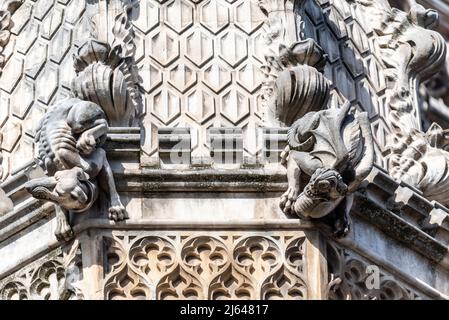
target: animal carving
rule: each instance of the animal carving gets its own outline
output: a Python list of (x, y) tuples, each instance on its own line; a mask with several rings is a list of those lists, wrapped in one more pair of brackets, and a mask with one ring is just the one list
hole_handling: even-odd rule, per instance
[(348, 212), (352, 204), (353, 193), (371, 170), (373, 165), (373, 145), (370, 127), (366, 113), (361, 113), (354, 115), (349, 112), (350, 104), (346, 103), (341, 109), (331, 109), (308, 113), (293, 123), (288, 133), (288, 144), (282, 157), (287, 167), (288, 189), (282, 196), (280, 200), (280, 207), (286, 213), (293, 213), (301, 217), (314, 219), (321, 218), (333, 214), (333, 226), (336, 236), (345, 236), (349, 230)]
[(286, 150), (282, 156), (287, 165), (288, 190), (281, 196), (280, 207), (286, 213), (294, 213), (305, 218), (323, 218), (331, 213), (335, 215), (333, 227), (337, 236), (344, 236), (349, 230), (348, 212), (351, 206), (353, 198), (353, 193), (372, 169), (374, 157), (372, 137), (367, 115), (365, 112), (354, 115), (349, 112), (350, 103), (346, 103), (341, 109), (331, 109), (308, 113), (303, 117), (294, 122), (288, 133), (288, 144)]
[(69, 240), (73, 233), (69, 223), (69, 212), (79, 213), (88, 210), (97, 199), (99, 188), (110, 196), (109, 218), (118, 221), (128, 218), (124, 207), (117, 192), (111, 168), (107, 160), (105, 151), (101, 147), (105, 141), (108, 128), (108, 123), (102, 109), (95, 103), (74, 98), (60, 101), (51, 107), (42, 119), (36, 134), (36, 142), (39, 146), (39, 160), (49, 176), (32, 180), (26, 184), (26, 189), (36, 198), (50, 201), (56, 203), (56, 211), (57, 227), (55, 233), (59, 240)]
[(270, 108), (281, 125), (289, 126), (286, 150), (281, 154), (282, 162), (287, 167), (288, 189), (281, 197), (280, 206), (284, 213), (296, 215), (308, 219), (320, 219), (331, 223), (337, 236), (344, 236), (349, 230), (348, 212), (351, 206), (354, 192), (372, 169), (374, 154), (371, 130), (366, 111), (356, 115), (350, 112), (350, 104), (346, 103), (339, 109), (327, 109), (330, 92), (330, 84), (322, 72), (326, 61), (323, 49), (311, 38), (293, 44), (290, 48), (283, 48), (279, 66), (285, 68), (278, 75), (274, 88), (274, 95), (271, 101)]

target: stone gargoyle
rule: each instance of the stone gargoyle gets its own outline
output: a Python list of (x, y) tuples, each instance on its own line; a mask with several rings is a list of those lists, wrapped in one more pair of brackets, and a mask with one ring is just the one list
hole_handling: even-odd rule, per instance
[(281, 155), (281, 162), (287, 167), (288, 189), (281, 197), (280, 206), (284, 213), (293, 214), (306, 219), (317, 219), (332, 225), (336, 236), (345, 236), (349, 230), (349, 221), (348, 214), (352, 204), (353, 194), (372, 169), (374, 158), (373, 140), (367, 112), (350, 113), (350, 102), (345, 103), (341, 108), (327, 109), (330, 93), (329, 81), (323, 76), (323, 68), (326, 62), (325, 54), (322, 48), (312, 39), (305, 39), (282, 50), (283, 54), (279, 58), (283, 70), (278, 74), (270, 107), (281, 126), (289, 126), (286, 149)]
[(349, 230), (349, 220), (348, 215), (353, 199), (353, 193), (372, 169), (374, 156), (372, 136), (366, 112), (355, 115), (350, 112), (350, 104), (346, 103), (339, 109), (330, 109), (307, 113), (306, 115), (294, 122), (288, 132), (288, 144), (282, 156), (287, 166), (288, 189), (281, 197), (280, 206), (285, 213), (293, 213), (303, 218), (317, 219), (333, 214), (332, 223), (336, 236), (345, 236)]
[(69, 223), (69, 212), (78, 213), (87, 211), (97, 199), (100, 187), (109, 197), (110, 204), (109, 211), (109, 218), (118, 221), (128, 218), (124, 207), (116, 190), (113, 174), (106, 157), (105, 150), (101, 147), (105, 141), (108, 130), (108, 124), (106, 116), (101, 107), (94, 103), (75, 98), (59, 101), (49, 109), (42, 119), (36, 134), (36, 142), (39, 147), (39, 159), (43, 167), (47, 170), (48, 176), (29, 181), (25, 187), (35, 198), (55, 202), (57, 225), (55, 232), (56, 236), (59, 240), (67, 240), (71, 238), (73, 233)]

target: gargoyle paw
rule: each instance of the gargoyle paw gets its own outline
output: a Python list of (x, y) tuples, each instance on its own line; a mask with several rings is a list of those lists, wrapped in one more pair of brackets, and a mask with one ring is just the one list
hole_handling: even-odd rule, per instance
[(72, 229), (68, 223), (65, 220), (63, 221), (59, 219), (58, 218), (57, 226), (55, 231), (55, 235), (59, 242), (60, 241), (67, 241), (71, 240), (74, 234)]
[(121, 221), (129, 218), (125, 208), (120, 202), (116, 202), (118, 203), (113, 203), (109, 209), (109, 219), (118, 222), (116, 221)]
[(280, 204), (279, 204), (281, 209), (284, 213), (289, 214), (292, 212), (294, 205), (295, 202), (298, 197), (298, 192), (297, 188), (289, 187), (286, 192), (282, 195), (280, 200)]
[(350, 222), (346, 219), (340, 219), (336, 221), (334, 227), (334, 236), (338, 238), (342, 238), (348, 235), (348, 234), (350, 230)]

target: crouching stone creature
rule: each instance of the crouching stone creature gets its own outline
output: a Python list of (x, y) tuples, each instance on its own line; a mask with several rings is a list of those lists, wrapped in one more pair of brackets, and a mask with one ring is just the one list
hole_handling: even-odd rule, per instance
[(105, 151), (101, 147), (106, 140), (108, 129), (108, 123), (105, 114), (101, 108), (95, 103), (74, 98), (59, 101), (49, 109), (42, 119), (36, 134), (36, 142), (39, 147), (39, 161), (43, 168), (47, 171), (48, 177), (40, 178), (29, 181), (25, 187), (35, 198), (50, 201), (56, 203), (56, 214), (57, 224), (55, 235), (60, 240), (69, 240), (73, 235), (69, 220), (69, 212), (78, 213), (87, 211), (98, 198), (99, 188), (109, 195), (109, 219), (117, 221), (129, 218), (116, 190), (113, 174), (110, 166), (107, 160)]
[(353, 199), (353, 193), (371, 170), (373, 165), (373, 144), (369, 121), (366, 113), (353, 114), (349, 112), (350, 104), (346, 103), (339, 109), (330, 109), (307, 113), (293, 123), (288, 132), (288, 144), (285, 151), (281, 156), (287, 167), (288, 189), (282, 196), (280, 200), (280, 207), (286, 213), (292, 213), (306, 219), (310, 218), (315, 219), (331, 216), (330, 220), (336, 236), (345, 236), (349, 230), (349, 220), (348, 215)]

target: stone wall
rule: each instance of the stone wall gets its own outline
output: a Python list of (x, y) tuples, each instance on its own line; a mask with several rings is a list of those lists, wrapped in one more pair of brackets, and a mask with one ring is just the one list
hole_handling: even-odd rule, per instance
[[(434, 172), (446, 172), (448, 156), (442, 127), (423, 133), (421, 121), (422, 99), (418, 92), (419, 85), (436, 73), (444, 60), (446, 49), (438, 33), (432, 30), (434, 17), (419, 6), (409, 13), (392, 9), (386, 0), (304, 0), (298, 1), (256, 0), (204, 0), (88, 1), (11, 0), (2, 2), (0, 44), (0, 141), (2, 160), (1, 187), (14, 206), (0, 215), (0, 257), (0, 284), (1, 299), (447, 299), (449, 295), (449, 233), (447, 199), (448, 178)], [(99, 188), (99, 197), (81, 210), (74, 208), (76, 196), (67, 202), (63, 194), (52, 190), (43, 197), (29, 185), (41, 177), (52, 178), (74, 166), (51, 168), (54, 154), (64, 160), (63, 148), (52, 148), (43, 159), (40, 149), (53, 113), (73, 106), (59, 103), (65, 98), (74, 97), (101, 106), (109, 126), (102, 145), (95, 139), (94, 146), (108, 156), (100, 163), (110, 165), (117, 192), (129, 219), (111, 219), (110, 190)], [(347, 110), (335, 138), (323, 148), (326, 154), (338, 154), (339, 137), (350, 151), (337, 161), (322, 160), (318, 170), (307, 171), (307, 156), (317, 151), (293, 148), (292, 130), (302, 131), (296, 121), (317, 111), (323, 124), (336, 124), (329, 115)], [(311, 186), (312, 175), (329, 166), (348, 187), (343, 196), (321, 193), (325, 186)], [(293, 204), (278, 206), (282, 195), (287, 199), (311, 196), (318, 191), (318, 209), (310, 209), (312, 218), (305, 219)], [(342, 210), (349, 214), (350, 229), (341, 236), (335, 236), (336, 212)], [(74, 141), (76, 155), (89, 160), (78, 143), (85, 132), (72, 127), (64, 141)], [(97, 175), (76, 180), (87, 195), (88, 182), (95, 189), (107, 179)], [(297, 170), (282, 165), (294, 156), (293, 151), (302, 151)], [(67, 212), (70, 234), (61, 235), (61, 212)], [(296, 194), (288, 194), (297, 171), (305, 181), (298, 182)], [(419, 158), (407, 148), (412, 140), (418, 141)], [(309, 76), (294, 78), (301, 66)], [(371, 140), (374, 152), (374, 167), (368, 152)], [(71, 126), (68, 115), (55, 119)], [(370, 134), (363, 132), (365, 114)], [(421, 40), (415, 48), (410, 45), (418, 35)], [(396, 145), (405, 138), (403, 150)], [(428, 164), (439, 162), (433, 171)], [(286, 76), (292, 82), (278, 82)], [(283, 118), (280, 109), (290, 113)]]

